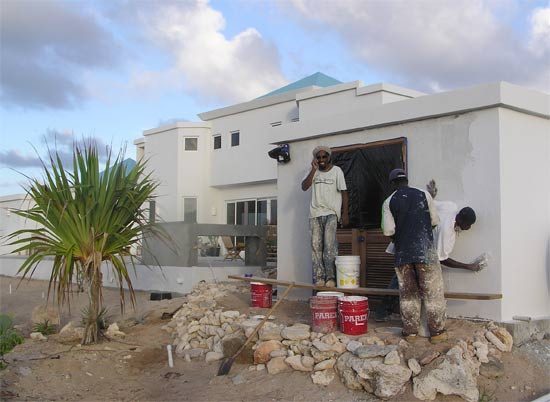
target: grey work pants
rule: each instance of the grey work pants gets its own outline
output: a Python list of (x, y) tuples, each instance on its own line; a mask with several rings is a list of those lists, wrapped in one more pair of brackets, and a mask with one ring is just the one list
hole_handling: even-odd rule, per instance
[(316, 283), (320, 281), (327, 281), (332, 280), (336, 281), (335, 259), (338, 251), (336, 238), (337, 220), (337, 215), (328, 215), (310, 219), (310, 224), (312, 247), (313, 281)]
[(421, 304), (424, 300), (426, 311), (428, 327), (431, 335), (434, 336), (444, 331), (445, 327), (445, 317), (446, 303), (444, 297), (443, 279), (439, 260), (432, 264), (422, 264), (418, 263), (401, 265), (395, 268), (399, 282), (400, 298), (400, 306), (403, 325), (403, 335), (417, 334), (419, 330), (421, 311)]

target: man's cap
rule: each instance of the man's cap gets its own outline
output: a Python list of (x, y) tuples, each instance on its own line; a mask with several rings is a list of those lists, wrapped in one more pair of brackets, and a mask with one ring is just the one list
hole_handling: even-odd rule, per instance
[(407, 176), (404, 170), (400, 168), (396, 168), (391, 171), (389, 175), (389, 181), (391, 182), (395, 180), (403, 178), (407, 178)]
[(318, 145), (320, 146), (315, 147), (312, 152), (313, 156), (316, 157), (319, 152), (322, 151), (326, 152), (330, 157), (332, 152), (331, 149), (329, 147), (322, 145)]

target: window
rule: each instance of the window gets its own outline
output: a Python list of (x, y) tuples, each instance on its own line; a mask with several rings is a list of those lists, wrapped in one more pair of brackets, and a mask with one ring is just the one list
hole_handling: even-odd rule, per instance
[(213, 148), (215, 149), (219, 149), (221, 148), (222, 140), (221, 135), (215, 135), (214, 137), (214, 141)]
[(187, 151), (197, 151), (198, 149), (198, 138), (196, 137), (186, 137), (184, 140), (184, 150)]
[(337, 148), (333, 150), (332, 157), (333, 164), (340, 167), (344, 173), (348, 190), (349, 207), (349, 222), (351, 228), (363, 229), (380, 228), (381, 220), (381, 206), (386, 198), (392, 193), (387, 179), (389, 172), (396, 167), (407, 168), (406, 138), (398, 138)]
[(231, 145), (232, 147), (241, 145), (240, 144), (240, 132), (238, 131), (236, 131), (231, 133)]
[(184, 222), (189, 223), (197, 223), (197, 198), (189, 198), (185, 197), (184, 199), (183, 206), (183, 218)]

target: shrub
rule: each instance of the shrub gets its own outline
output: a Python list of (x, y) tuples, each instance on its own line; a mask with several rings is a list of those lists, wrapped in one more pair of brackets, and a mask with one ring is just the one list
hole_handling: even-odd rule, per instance
[(47, 319), (42, 322), (34, 324), (33, 328), (33, 332), (39, 332), (46, 336), (53, 334), (57, 331), (57, 327), (49, 322)]
[[(5, 354), (12, 350), (15, 346), (22, 343), (24, 339), (13, 327), (13, 321), (12, 317), (6, 314), (0, 314), (0, 354), (1, 358)], [(2, 363), (2, 369), (4, 366)]]

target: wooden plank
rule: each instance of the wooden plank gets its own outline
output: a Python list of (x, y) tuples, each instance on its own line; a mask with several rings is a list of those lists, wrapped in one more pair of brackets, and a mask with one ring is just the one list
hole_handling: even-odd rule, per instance
[[(294, 286), (297, 288), (304, 288), (323, 291), (336, 291), (348, 294), (367, 295), (375, 295), (382, 296), (384, 295), (399, 296), (399, 290), (393, 289), (366, 288), (362, 287), (350, 289), (322, 287), (316, 286), (312, 284), (299, 282), (294, 282)], [(488, 300), (493, 300), (502, 299), (502, 294), (480, 293), (448, 292), (445, 292), (445, 298), (450, 299)], [(293, 282), (255, 277), (248, 277), (232, 275), (229, 275), (228, 278), (250, 282), (255, 282), (283, 286), (288, 286)]]

